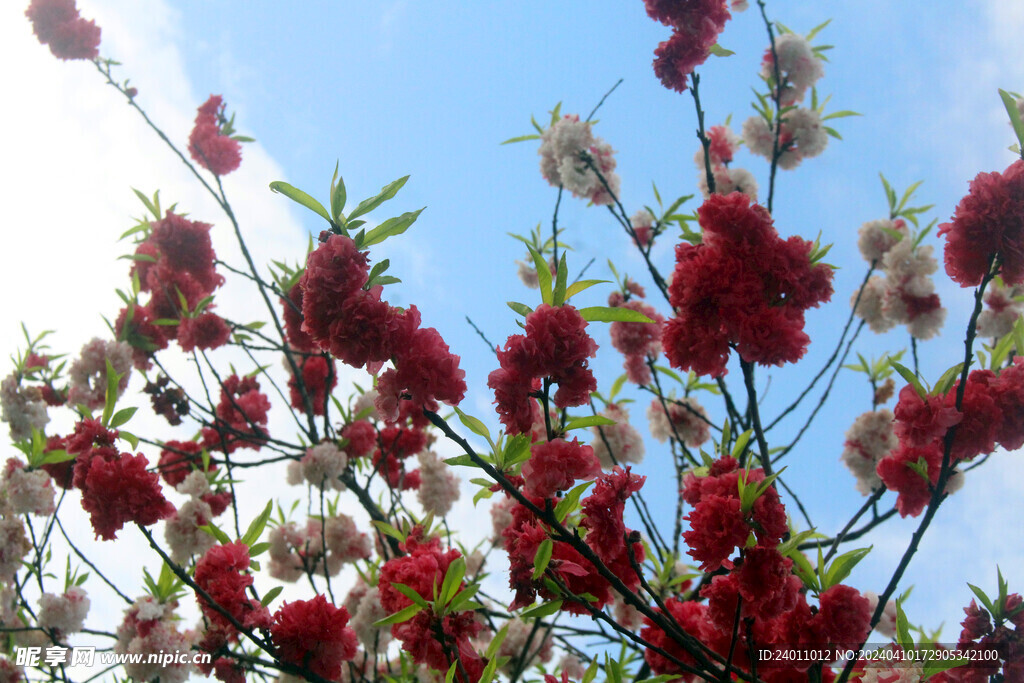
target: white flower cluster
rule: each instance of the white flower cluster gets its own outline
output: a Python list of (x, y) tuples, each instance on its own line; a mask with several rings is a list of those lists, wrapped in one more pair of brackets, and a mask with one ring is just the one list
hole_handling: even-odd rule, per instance
[(15, 457), (7, 460), (0, 486), (0, 497), (3, 501), (0, 505), (0, 509), (17, 514), (34, 514), (38, 516), (48, 516), (54, 512), (54, 491), (49, 474), (43, 470), (26, 470), (23, 462)]
[(340, 480), (340, 476), (348, 465), (348, 458), (346, 453), (342, 451), (332, 442), (324, 442), (307, 449), (305, 456), (298, 462), (289, 463), (288, 482), (294, 484), (304, 481), (315, 487), (325, 489), (345, 490), (345, 486)]
[[(620, 180), (615, 172), (616, 162), (613, 156), (614, 151), (608, 143), (592, 134), (592, 123), (580, 121), (578, 115), (566, 115), (542, 133), (539, 151), (541, 158), (541, 171), (544, 177), (551, 185), (563, 187), (577, 197), (590, 199), (595, 205), (610, 205), (619, 192)], [(583, 155), (589, 156), (591, 164), (599, 170), (606, 183), (607, 187), (584, 159)]]
[(431, 451), (423, 451), (418, 454), (420, 466), (421, 483), (417, 493), (417, 497), (425, 513), (432, 513), (438, 517), (444, 517), (451, 509), (455, 501), (459, 500), (460, 492), (459, 488), (460, 480), (451, 467)]
[(26, 535), (24, 525), (20, 518), (13, 516), (2, 516), (0, 520), (0, 581), (5, 582), (13, 581), (15, 574), (21, 567), (21, 561), (31, 549), (31, 545)]
[[(745, 193), (756, 203), (758, 187), (755, 177), (747, 169), (729, 166), (741, 143), (740, 139), (727, 125), (718, 125), (710, 128), (707, 134), (710, 141), (708, 156), (715, 187), (715, 193), (725, 195), (737, 192)], [(697, 150), (694, 157), (698, 178), (698, 185), (704, 197), (708, 198), (710, 194), (705, 157), (705, 151), (702, 144)]]
[[(126, 611), (124, 619), (117, 630), (117, 641), (114, 645), (114, 652), (121, 654), (146, 654), (163, 652), (184, 652), (192, 649), (194, 632), (180, 632), (177, 628), (178, 620), (173, 612), (174, 604), (160, 602), (152, 596), (139, 597)], [(159, 677), (160, 683), (184, 683), (195, 670), (191, 663), (150, 663), (147, 655), (124, 664), (125, 673), (135, 681), (149, 681)]]
[(931, 246), (914, 246), (903, 220), (866, 222), (860, 229), (859, 248), (867, 261), (881, 264), (885, 276), (871, 276), (862, 290), (851, 297), (851, 305), (856, 304), (855, 314), (867, 322), (872, 331), (881, 333), (901, 324), (905, 324), (913, 338), (925, 340), (937, 335), (944, 321), (947, 310), (941, 306), (931, 275), (937, 270), (938, 265)]
[(989, 285), (984, 298), (985, 308), (978, 317), (977, 324), (978, 334), (984, 337), (1000, 338), (1010, 333), (1016, 322), (1024, 313), (1024, 285), (1004, 286), (1000, 279), (996, 279)]
[(105, 341), (95, 338), (83, 346), (79, 358), (74, 361), (69, 370), (70, 386), (68, 397), (68, 405), (73, 406), (82, 404), (93, 410), (104, 406), (107, 383), (106, 362), (109, 361), (114, 369), (120, 376), (118, 384), (118, 397), (122, 394), (127, 387), (132, 366), (132, 347), (125, 342)]
[(292, 521), (272, 529), (269, 535), (270, 576), (285, 581), (296, 581), (307, 572), (323, 574), (325, 555), (327, 572), (332, 576), (338, 574), (344, 564), (369, 557), (371, 550), (371, 541), (367, 535), (358, 531), (354, 521), (344, 514), (328, 517), (325, 526), (317, 519), (309, 519), (302, 530)]
[(42, 430), (49, 421), (45, 403), (40, 387), (21, 386), (16, 374), (13, 373), (0, 382), (0, 420), (8, 423), (11, 439), (15, 441), (27, 440), (31, 438), (33, 427), (38, 430)]
[(652, 436), (661, 443), (677, 436), (687, 447), (695, 448), (707, 441), (710, 435), (709, 430), (710, 425), (705, 409), (693, 397), (685, 397), (681, 399), (665, 398), (668, 415), (658, 399), (654, 399), (648, 408), (647, 415)]
[(189, 500), (178, 508), (174, 515), (165, 522), (165, 539), (170, 547), (172, 559), (177, 563), (185, 564), (191, 556), (201, 556), (216, 543), (214, 537), (199, 528), (211, 523), (214, 517), (211, 507), (203, 498), (211, 492), (206, 475), (198, 470), (192, 470), (176, 488), (178, 492), (189, 496)]
[(377, 628), (374, 623), (389, 616), (380, 603), (379, 590), (377, 586), (369, 586), (359, 577), (355, 585), (346, 598), (343, 604), (351, 616), (349, 624), (367, 653), (384, 653), (392, 638), (389, 627)]
[[(778, 58), (778, 70), (781, 82), (781, 101), (783, 106), (791, 105), (803, 100), (807, 92), (824, 74), (822, 61), (815, 55), (809, 42), (801, 35), (789, 32), (778, 35), (775, 39), (775, 53)], [(762, 63), (761, 77), (767, 80), (773, 80), (775, 76), (775, 65), (771, 49), (769, 48)]]
[(90, 601), (85, 591), (80, 586), (73, 586), (64, 593), (60, 595), (45, 593), (39, 598), (39, 608), (37, 620), (40, 627), (54, 631), (61, 637), (81, 631), (90, 607)]
[(598, 458), (603, 469), (610, 470), (617, 464), (621, 466), (642, 462), (645, 452), (645, 448), (641, 434), (628, 422), (630, 413), (617, 404), (609, 404), (600, 414), (605, 417), (614, 420), (617, 424), (591, 427), (592, 436), (591, 443), (594, 453)]
[[(778, 167), (785, 170), (793, 169), (805, 159), (815, 157), (821, 154), (827, 146), (828, 136), (819, 113), (812, 109), (799, 107), (784, 114), (780, 121), (779, 134), (779, 154), (777, 162)], [(773, 158), (775, 129), (761, 115), (749, 117), (743, 124), (743, 139), (750, 151), (769, 160)]]
[(870, 411), (858, 416), (846, 434), (846, 439), (841, 459), (857, 479), (857, 490), (864, 495), (868, 495), (882, 484), (876, 472), (877, 463), (898, 445), (898, 440), (893, 431), (894, 414), (886, 408), (875, 411)]

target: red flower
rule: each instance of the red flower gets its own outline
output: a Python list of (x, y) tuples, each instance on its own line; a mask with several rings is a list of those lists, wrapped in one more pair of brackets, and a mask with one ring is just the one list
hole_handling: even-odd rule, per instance
[(855, 645), (864, 641), (868, 634), (871, 615), (870, 604), (855, 588), (840, 584), (831, 587), (819, 595), (819, 610), (815, 620), (820, 621), (828, 642), (843, 645)]
[[(896, 506), (902, 517), (920, 515), (932, 497), (928, 485), (937, 483), (942, 461), (942, 445), (940, 440), (926, 446), (906, 446), (902, 444), (889, 454), (880, 460), (876, 468), (876, 472), (888, 489), (898, 493)], [(928, 476), (927, 480), (908, 465), (920, 463), (924, 465)]]
[[(215, 272), (215, 256), (210, 236), (211, 224), (189, 220), (169, 210), (163, 219), (152, 223), (152, 232), (147, 244), (157, 254), (157, 263), (140, 267), (140, 280), (144, 281), (143, 291), (156, 291), (160, 289), (159, 282), (154, 282), (151, 276), (153, 270), (160, 266), (164, 266), (171, 271), (187, 273), (195, 278), (201, 285), (204, 293), (209, 293), (224, 283), (224, 278)], [(141, 245), (138, 252), (143, 252)]]
[(752, 530), (745, 519), (738, 496), (727, 497), (716, 495), (704, 496), (687, 518), (691, 525), (691, 530), (683, 533), (683, 537), (689, 547), (688, 554), (700, 563), (701, 571), (713, 571), (722, 566), (732, 566), (727, 560), (734, 550), (745, 543)]
[(219, 176), (225, 175), (237, 169), (241, 161), (241, 143), (222, 133), (221, 124), (224, 106), (220, 95), (211, 95), (207, 102), (199, 107), (194, 126), (189, 139), (189, 153), (200, 166)]
[[(703, 640), (700, 636), (708, 627), (707, 605), (690, 600), (682, 601), (675, 598), (670, 598), (665, 601), (665, 605), (673, 620), (677, 623), (681, 630)], [(693, 667), (697, 667), (697, 662), (693, 657), (675, 638), (671, 637), (645, 616), (640, 633), (641, 638), (664, 651), (676, 659)], [(652, 649), (647, 649), (644, 653), (645, 660), (654, 674), (680, 674), (683, 681), (691, 681), (695, 678), (693, 674), (684, 674), (680, 666), (667, 657)], [(662, 613), (661, 609), (655, 608), (655, 612)]]
[(451, 353), (448, 346), (434, 328), (418, 328), (399, 345), (395, 345), (393, 357), (394, 368), (385, 370), (378, 380), (378, 395), (376, 406), (383, 420), (390, 422), (398, 419), (400, 398), (406, 397), (419, 409), (437, 410), (439, 400), (451, 405), (456, 405), (462, 401), (466, 392), (465, 371), (459, 368), (459, 357)]
[(183, 351), (190, 352), (196, 349), (206, 350), (219, 348), (229, 341), (231, 334), (231, 329), (223, 319), (216, 314), (208, 310), (197, 317), (186, 317), (182, 319), (178, 328), (178, 342)]
[(951, 223), (940, 224), (938, 234), (947, 236), (945, 255), (946, 272), (952, 279), (966, 287), (979, 285), (988, 271), (991, 259), (995, 256), (999, 265), (999, 272), (1005, 284), (1012, 285), (1024, 282), (1024, 160), (1017, 160), (1002, 173), (980, 173), (970, 184), (969, 192), (957, 206)]
[[(297, 355), (292, 355), (300, 370), (302, 377), (302, 385), (312, 404), (313, 414), (323, 416), (326, 399), (337, 384), (338, 379), (334, 360), (320, 355), (302, 357)], [(296, 376), (290, 375), (288, 383), (291, 406), (299, 410), (305, 410), (305, 402)]]
[(376, 443), (377, 433), (372, 424), (366, 420), (357, 420), (344, 427), (341, 432), (342, 438), (348, 439), (348, 443), (345, 447), (347, 454), (351, 457), (360, 457), (368, 455), (371, 453)]
[(615, 467), (611, 473), (599, 477), (592, 494), (583, 500), (581, 505), (584, 516), (580, 526), (588, 530), (586, 541), (605, 565), (615, 573), (631, 591), (639, 587), (639, 578), (630, 558), (630, 553), (638, 566), (643, 562), (644, 556), (643, 544), (638, 541), (627, 544), (626, 537), (630, 533), (623, 521), (626, 500), (643, 486), (646, 477), (631, 474), (629, 470)]
[(531, 449), (531, 458), (523, 465), (522, 472), (525, 482), (525, 492), (532, 496), (543, 498), (551, 498), (558, 491), (568, 491), (579, 480), (590, 480), (602, 474), (600, 464), (590, 445), (581, 445), (575, 437), (571, 443), (561, 439), (534, 444)]
[[(194, 579), (197, 585), (204, 590), (213, 602), (240, 624), (248, 628), (266, 628), (271, 624), (268, 610), (257, 601), (247, 597), (245, 589), (253, 583), (253, 577), (247, 573), (250, 564), (249, 547), (240, 541), (210, 548), (196, 564)], [(197, 600), (204, 616), (213, 626), (233, 632), (235, 628), (227, 616), (197, 594)]]
[(143, 454), (133, 455), (125, 453), (114, 459), (95, 457), (90, 460), (82, 491), (82, 506), (90, 515), (91, 523), (97, 536), (107, 541), (116, 538), (116, 534), (128, 521), (149, 526), (174, 514), (175, 508), (164, 497), (160, 487), (158, 474), (147, 471), (148, 461)]
[(331, 680), (337, 680), (341, 674), (342, 662), (352, 660), (356, 654), (357, 640), (354, 631), (348, 627), (349, 613), (345, 607), (336, 607), (328, 602), (322, 594), (313, 599), (285, 602), (274, 616), (274, 620), (270, 628), (271, 638), (279, 656), (282, 660), (304, 667), (322, 677)]
[(314, 351), (316, 347), (313, 341), (302, 328), (303, 318), (302, 310), (303, 306), (303, 289), (300, 282), (296, 282), (290, 289), (286, 298), (281, 298), (283, 313), (282, 317), (287, 340), (290, 347), (298, 351), (305, 352)]
[(42, 44), (49, 46), (53, 55), (63, 60), (82, 59), (93, 59), (97, 57), (101, 31), (92, 20), (88, 21), (80, 17), (74, 0), (33, 0), (25, 14), (32, 23), (34, 33)]
[[(161, 451), (158, 468), (165, 482), (170, 486), (175, 487), (182, 482), (193, 469), (200, 469), (202, 465), (202, 445), (194, 441), (178, 441), (172, 440), (165, 443), (165, 448)], [(210, 463), (209, 471), (216, 470), (216, 465)]]
[(894, 432), (901, 444), (918, 447), (928, 446), (939, 440), (943, 439), (949, 428), (959, 423), (963, 416), (956, 410), (955, 405), (949, 405), (940, 397), (930, 396), (923, 399), (911, 385), (906, 385), (900, 391), (897, 405), (894, 410), (895, 419)]

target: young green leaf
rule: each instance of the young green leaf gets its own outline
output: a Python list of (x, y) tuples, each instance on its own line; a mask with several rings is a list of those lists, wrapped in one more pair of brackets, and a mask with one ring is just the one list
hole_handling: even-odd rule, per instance
[(539, 285), (541, 292), (543, 304), (553, 305), (552, 277), (549, 266), (540, 253), (535, 250), (532, 246), (526, 245), (533, 259), (538, 276)]
[(275, 181), (270, 183), (270, 188), (273, 192), (282, 194), (317, 214), (329, 222), (331, 221), (330, 215), (321, 203), (303, 191), (289, 184), (282, 181)]
[(408, 180), (410, 176), (407, 175), (394, 181), (383, 187), (379, 193), (373, 197), (361, 201), (348, 217), (349, 220), (368, 213), (376, 208), (386, 201), (392, 199)]
[(593, 306), (579, 309), (579, 313), (583, 319), (589, 322), (623, 322), (654, 323), (651, 319), (638, 311), (622, 307)]
[(400, 216), (386, 220), (375, 228), (367, 233), (361, 244), (361, 248), (372, 246), (381, 242), (390, 237), (404, 233), (417, 219), (419, 215), (425, 208), (425, 207), (415, 211), (404, 213)]
[(399, 623), (403, 623), (414, 617), (418, 613), (423, 609), (418, 604), (412, 604), (396, 613), (374, 623), (374, 627), (379, 628)]
[(273, 501), (268, 501), (264, 509), (250, 524), (242, 538), (242, 542), (248, 546), (253, 546), (258, 540), (264, 531), (272, 513), (273, 505)]
[(601, 415), (592, 415), (573, 418), (565, 425), (565, 431), (570, 431), (576, 429), (586, 428), (594, 426), (604, 426), (616, 424), (616, 421), (605, 416)]
[(283, 586), (276, 586), (267, 591), (267, 592), (261, 599), (261, 606), (266, 607), (283, 591)]
[(551, 559), (553, 550), (553, 541), (549, 538), (545, 538), (540, 545), (534, 560), (534, 571), (532, 577), (536, 581), (545, 571)]

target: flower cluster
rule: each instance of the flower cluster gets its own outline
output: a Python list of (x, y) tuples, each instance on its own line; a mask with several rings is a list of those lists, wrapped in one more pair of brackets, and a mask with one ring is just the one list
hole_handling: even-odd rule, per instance
[[(735, 192), (742, 192), (756, 202), (758, 186), (756, 180), (750, 172), (745, 169), (729, 167), (740, 144), (740, 140), (728, 125), (711, 126), (706, 135), (709, 143), (706, 154), (714, 182), (715, 193), (726, 195)], [(703, 144), (696, 152), (694, 159), (698, 174), (698, 185), (705, 199), (711, 194), (707, 172), (708, 166), (705, 162), (705, 150)]]
[[(619, 191), (620, 179), (615, 172), (616, 162), (613, 156), (614, 151), (608, 143), (592, 134), (592, 124), (588, 121), (581, 122), (578, 115), (570, 114), (553, 123), (541, 136), (541, 145), (538, 151), (541, 157), (540, 165), (543, 176), (551, 185), (569, 190), (574, 196), (588, 199), (596, 205), (611, 205)], [(591, 165), (600, 172), (600, 176)]]
[(288, 522), (274, 528), (269, 536), (270, 575), (284, 581), (293, 582), (307, 575), (326, 574), (332, 576), (338, 574), (344, 565), (369, 558), (371, 553), (371, 543), (366, 534), (359, 531), (353, 519), (342, 514), (327, 517), (326, 524), (319, 519), (309, 518), (304, 528), (293, 522)]
[[(457, 652), (461, 665), (456, 680), (462, 683), (479, 680), (485, 662), (469, 641), (481, 632), (485, 626), (470, 612), (459, 612), (442, 617), (436, 616), (429, 610), (421, 610), (412, 619), (391, 625), (391, 634), (403, 643), (403, 649), (410, 653), (414, 661), (440, 671), (447, 671), (452, 663), (452, 652)], [(422, 538), (422, 530), (418, 526), (402, 544), (406, 555), (388, 561), (381, 568), (378, 587), (381, 605), (389, 615), (411, 606), (412, 600), (395, 588), (395, 584), (404, 584), (426, 600), (433, 600), (437, 589), (441, 585), (451, 563), (461, 556), (457, 549), (442, 550), (438, 538)], [(465, 584), (459, 584), (460, 591)]]
[(129, 381), (132, 361), (131, 349), (124, 342), (108, 341), (95, 338), (82, 347), (79, 357), (73, 362), (69, 371), (70, 387), (68, 393), (68, 406), (84, 405), (91, 410), (104, 407), (108, 380), (107, 373), (107, 362), (120, 377), (117, 383), (117, 397), (121, 396), (127, 387)]
[(783, 241), (775, 230), (769, 213), (740, 192), (725, 196), (713, 195), (697, 210), (703, 233), (703, 244), (695, 245), (684, 242), (676, 246), (676, 267), (668, 294), (677, 316), (667, 322), (663, 335), (664, 352), (673, 366), (705, 375), (724, 375), (730, 347), (734, 345), (743, 361), (771, 366), (796, 361), (804, 354), (810, 339), (803, 330), (805, 310), (829, 299), (832, 293), (830, 266), (810, 263), (812, 244), (795, 236)]
[(177, 602), (160, 602), (152, 596), (139, 597), (125, 612), (124, 617), (116, 632), (117, 640), (114, 645), (114, 651), (119, 654), (137, 654), (142, 656), (129, 658), (124, 666), (126, 674), (136, 680), (152, 680), (157, 677), (164, 683), (184, 683), (195, 670), (189, 658), (182, 662), (164, 663), (151, 661), (146, 655), (156, 652), (183, 652), (189, 650), (194, 643), (194, 633), (178, 631), (179, 618), (173, 613)]
[(574, 437), (572, 443), (560, 438), (534, 444), (531, 448), (531, 458), (523, 465), (522, 474), (525, 481), (524, 491), (531, 496), (541, 498), (551, 498), (559, 492), (571, 489), (577, 480), (590, 480), (601, 474), (601, 466), (591, 446), (579, 443)]
[(801, 102), (808, 91), (824, 74), (822, 61), (814, 52), (808, 40), (803, 36), (789, 31), (776, 36), (774, 43), (774, 55), (771, 48), (766, 49), (762, 62), (760, 75), (766, 82), (774, 83), (777, 69), (779, 77), (778, 91), (780, 104), (784, 106), (790, 106)]
[(211, 426), (204, 427), (202, 431), (203, 446), (210, 450), (221, 450), (229, 454), (240, 447), (245, 447), (259, 450), (267, 437), (266, 428), (270, 403), (266, 395), (261, 393), (259, 382), (253, 377), (240, 378), (236, 375), (232, 375), (222, 380), (220, 400), (216, 409), (216, 419)]
[[(828, 133), (822, 121), (820, 113), (813, 109), (798, 107), (783, 114), (776, 130), (775, 123), (762, 116), (752, 116), (745, 120), (742, 129), (744, 142), (751, 152), (770, 161), (774, 158), (779, 169), (790, 170), (799, 165), (804, 159), (816, 157), (824, 151), (828, 142)], [(779, 140), (776, 144), (776, 133)]]
[(40, 627), (53, 631), (61, 639), (72, 633), (81, 632), (90, 607), (90, 601), (84, 589), (78, 586), (71, 586), (65, 593), (58, 595), (50, 593), (45, 593), (40, 597), (37, 618)]
[(553, 399), (554, 405), (560, 408), (583, 405), (596, 388), (596, 381), (588, 365), (588, 359), (596, 354), (597, 345), (585, 330), (587, 323), (575, 308), (569, 305), (556, 307), (543, 304), (526, 317), (525, 334), (508, 336), (504, 349), (496, 349), (501, 368), (491, 372), (488, 378), (488, 385), (495, 393), (498, 414), (509, 433), (529, 433), (534, 423), (535, 404), (530, 395), (540, 389), (540, 378), (559, 385)]
[(865, 412), (858, 416), (846, 434), (846, 439), (841, 458), (856, 478), (856, 489), (864, 495), (868, 495), (882, 484), (876, 472), (877, 464), (899, 444), (893, 428), (894, 413), (886, 409)]
[(275, 614), (270, 628), (271, 638), (278, 655), (284, 661), (303, 667), (328, 680), (338, 680), (341, 675), (342, 663), (354, 659), (357, 647), (356, 634), (347, 626), (350, 614), (345, 607), (337, 607), (329, 603), (323, 595), (318, 595), (314, 599), (285, 602)]
[(610, 403), (601, 413), (601, 415), (615, 421), (615, 424), (591, 427), (592, 436), (591, 440), (593, 451), (601, 465), (602, 469), (609, 470), (616, 465), (637, 464), (642, 462), (645, 452), (644, 442), (640, 434), (629, 422), (629, 412), (619, 404)]
[(31, 22), (35, 34), (41, 44), (48, 45), (53, 55), (63, 60), (75, 60), (80, 59), (91, 60), (97, 58), (101, 34), (101, 29), (96, 25), (94, 20), (86, 20), (80, 16), (75, 0), (33, 0), (25, 13)]
[(381, 299), (382, 287), (378, 285), (367, 289), (369, 268), (366, 254), (359, 251), (351, 239), (341, 235), (331, 235), (309, 256), (300, 284), (302, 291), (302, 331), (321, 348), (353, 367), (363, 367), (375, 374), (388, 359), (394, 364), (381, 374), (378, 381), (377, 409), (386, 421), (397, 420), (400, 400), (407, 398), (419, 409), (436, 410), (438, 400), (455, 406), (463, 399), (466, 390), (465, 373), (459, 367), (459, 357), (452, 353), (435, 328), (421, 328), (419, 311), (413, 306), (406, 310), (393, 307)]
[(985, 309), (980, 313), (977, 322), (977, 331), (980, 336), (1000, 338), (1010, 333), (1018, 319), (1024, 316), (1024, 284), (1005, 286), (1000, 278), (996, 278), (991, 282), (986, 290), (984, 298)]
[(49, 421), (42, 390), (36, 386), (22, 385), (16, 373), (11, 373), (0, 382), (0, 420), (8, 423), (11, 440), (19, 441), (31, 438), (33, 428), (41, 431)]
[(682, 497), (694, 509), (685, 519), (690, 522), (691, 529), (682, 534), (689, 548), (688, 554), (700, 563), (703, 571), (713, 571), (721, 567), (731, 568), (733, 564), (729, 559), (735, 549), (743, 547), (753, 532), (761, 546), (775, 547), (788, 530), (784, 508), (774, 486), (770, 486), (753, 503), (752, 507), (745, 509), (740, 497), (740, 483), (741, 477), (747, 486), (754, 486), (764, 480), (764, 472), (759, 468), (747, 471), (739, 468), (739, 464), (733, 457), (725, 456), (715, 461), (708, 476), (698, 477), (691, 473), (685, 476)]
[(661, 43), (655, 51), (654, 71), (665, 87), (681, 92), (687, 89), (687, 75), (706, 60), (730, 16), (726, 0), (644, 0), (648, 16), (674, 29), (670, 39)]
[(176, 490), (190, 498), (167, 520), (165, 527), (165, 538), (171, 550), (171, 556), (174, 561), (184, 563), (194, 556), (201, 556), (214, 545), (214, 538), (200, 527), (211, 524), (213, 519), (223, 513), (232, 501), (232, 497), (229, 491), (214, 492), (211, 488), (206, 473), (195, 469), (177, 484)]
[(256, 628), (268, 628), (271, 620), (269, 611), (256, 600), (247, 596), (246, 589), (253, 584), (253, 577), (249, 573), (250, 559), (248, 546), (240, 541), (210, 548), (196, 564), (194, 578), (196, 584), (210, 599), (205, 598), (197, 593), (197, 600), (203, 615), (209, 624), (202, 645), (203, 650), (214, 651), (236, 634), (238, 626), (249, 629)]
[(873, 265), (880, 264), (886, 276), (872, 276), (861, 290), (852, 296), (851, 301), (858, 316), (865, 320), (874, 332), (884, 332), (899, 324), (906, 324), (911, 335), (918, 339), (929, 339), (937, 334), (945, 318), (946, 310), (942, 306), (931, 276), (937, 269), (937, 262), (932, 255), (933, 247), (915, 244), (903, 219), (885, 219), (866, 222), (860, 229), (858, 245), (864, 258)]
[(1024, 284), (1024, 160), (1017, 160), (1003, 172), (981, 173), (970, 183), (969, 193), (958, 204), (951, 222), (940, 225), (938, 235), (946, 235), (945, 264), (947, 274), (963, 287), (977, 286), (990, 271), (994, 261), (1005, 285)]
[(659, 398), (653, 399), (646, 412), (651, 434), (654, 438), (663, 443), (670, 439), (676, 439), (689, 448), (698, 448), (710, 438), (710, 423), (706, 411), (694, 397), (677, 398), (665, 397), (664, 406)]
[[(949, 449), (951, 467), (992, 451), (998, 444), (1011, 451), (1024, 444), (1024, 358), (1017, 356), (1011, 365), (997, 374), (989, 370), (975, 369), (968, 376), (960, 409), (955, 406), (960, 388), (959, 379), (945, 395), (922, 396), (911, 386), (906, 386), (901, 390), (895, 412), (894, 431), (899, 440), (899, 446), (877, 464), (877, 474), (889, 489), (898, 492), (897, 508), (902, 516), (915, 516), (921, 513), (932, 497), (932, 489), (939, 479), (949, 430), (956, 427)], [(962, 485), (962, 476), (948, 476), (947, 493)]]
[(220, 95), (211, 95), (209, 99), (198, 108), (194, 127), (189, 138), (189, 153), (198, 164), (218, 176), (223, 176), (237, 169), (241, 162), (241, 143), (224, 132), (227, 120), (224, 114), (225, 105)]
[(642, 322), (614, 321), (609, 328), (612, 345), (625, 357), (624, 368), (630, 381), (639, 385), (645, 385), (651, 382), (651, 372), (647, 361), (657, 359), (661, 352), (662, 327), (665, 319), (654, 307), (642, 301), (644, 290), (631, 281), (627, 281), (627, 286), (632, 286), (637, 297), (626, 300), (620, 292), (613, 292), (609, 299), (609, 306), (626, 308), (639, 312), (653, 322)]
[(27, 469), (24, 462), (16, 458), (8, 458), (0, 482), (0, 510), (8, 509), (15, 514), (34, 514), (38, 516), (48, 516), (54, 512), (54, 490), (49, 473), (40, 469)]
[(163, 219), (151, 222), (149, 235), (136, 247), (132, 276), (138, 278), (140, 291), (152, 294), (146, 305), (132, 304), (121, 310), (115, 325), (119, 339), (133, 346), (135, 366), (141, 369), (148, 368), (151, 354), (167, 347), (169, 340), (176, 339), (183, 350), (214, 349), (226, 343), (230, 336), (230, 329), (225, 321), (213, 312), (209, 302), (215, 290), (223, 284), (224, 278), (216, 272), (215, 263), (216, 258), (210, 238), (211, 224), (189, 220), (169, 210)]

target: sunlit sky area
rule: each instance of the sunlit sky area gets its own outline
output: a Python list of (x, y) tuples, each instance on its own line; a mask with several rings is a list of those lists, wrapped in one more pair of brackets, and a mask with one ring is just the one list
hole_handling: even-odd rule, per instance
[[(319, 219), (267, 190), (269, 181), (284, 180), (324, 200), (337, 162), (353, 202), (410, 173), (409, 183), (375, 218), (428, 207), (408, 233), (370, 252), (374, 262), (387, 257), (402, 283), (387, 288), (391, 304), (415, 304), (461, 358), (470, 390), (462, 407), (498, 429), (485, 379), (497, 360), (467, 322), (467, 315), (494, 344), (519, 331), (506, 300), (539, 304), (539, 294), (518, 282), (515, 261), (527, 255), (507, 234), (549, 229), (557, 193), (539, 174), (536, 141), (500, 146), (507, 138), (532, 132), (530, 116), (545, 123), (553, 106), (585, 116), (611, 87), (623, 80), (598, 111), (595, 132), (614, 146), (627, 212), (653, 204), (652, 180), (666, 199), (696, 193), (696, 120), (692, 97), (663, 89), (650, 68), (654, 49), (669, 31), (647, 17), (641, 1), (588, 3), (378, 2), (235, 3), (79, 0), (80, 10), (104, 29), (101, 53), (124, 63), (119, 69), (139, 91), (138, 102), (183, 148), (197, 108), (211, 93), (223, 94), (240, 132), (258, 140), (244, 148), (242, 167), (224, 185), (258, 259), (302, 260), (309, 237), (324, 228)], [(916, 1), (775, 2), (767, 13), (800, 34), (831, 18), (815, 42), (834, 45), (818, 88), (830, 110), (854, 110), (864, 115), (834, 121), (844, 140), (831, 140), (824, 154), (777, 178), (774, 219), (780, 233), (835, 243), (828, 260), (837, 266), (833, 302), (807, 316), (812, 345), (803, 364), (757, 373), (763, 412), (771, 416), (816, 372), (833, 349), (867, 265), (856, 249), (857, 227), (888, 212), (879, 171), (900, 190), (920, 179), (919, 203), (936, 205), (923, 221), (946, 221), (978, 171), (1003, 170), (1014, 158), (1006, 148), (1014, 141), (996, 89), (1024, 91), (1024, 4), (994, 0), (960, 3)], [(101, 315), (113, 318), (121, 306), (113, 290), (127, 285), (126, 245), (116, 239), (143, 210), (130, 188), (154, 191), (195, 218), (213, 223), (218, 256), (240, 264), (228, 226), (188, 173), (87, 62), (61, 63), (34, 40), (19, 1), (0, 5), (0, 55), (7, 66), (3, 112), (5, 216), (0, 253), (0, 358), (13, 354), (20, 343), (22, 320), (33, 333), (53, 328), (53, 349), (73, 354), (90, 338), (107, 334)], [(994, 590), (997, 563), (1015, 591), (1024, 593), (1020, 454), (997, 453), (943, 506), (902, 585), (917, 587), (906, 609), (912, 621), (935, 629), (944, 621), (947, 640), (956, 640), (970, 582)], [(864, 377), (843, 372), (816, 424), (789, 459), (785, 477), (824, 534), (835, 533), (863, 501), (839, 458), (845, 430), (871, 403)], [(755, 3), (730, 21), (718, 42), (736, 54), (710, 60), (701, 70), (701, 96), (709, 125), (747, 119), (767, 36)], [(565, 196), (559, 214), (573, 274), (595, 259), (586, 276), (611, 279), (607, 259), (654, 292), (640, 258), (605, 209)], [(960, 359), (972, 295), (944, 278), (940, 266), (937, 285), (948, 314), (942, 337), (919, 345), (922, 373), (932, 380)], [(916, 524), (910, 520), (887, 524), (866, 542), (875, 548), (849, 580), (855, 587), (881, 592)], [(668, 514), (675, 502), (670, 459), (650, 440), (643, 465), (649, 499)], [(622, 367), (602, 325), (595, 324), (599, 389), (606, 393)], [(855, 348), (868, 357), (909, 346), (904, 327), (880, 336), (864, 331)], [(220, 305), (238, 319), (259, 319), (241, 283), (231, 281)], [(737, 161), (767, 187), (767, 163), (743, 150)], [(787, 443), (807, 413), (779, 426), (776, 444)], [(654, 254), (664, 273), (671, 269), (672, 246), (668, 238)], [(603, 304), (609, 290), (597, 286), (580, 297), (582, 305)], [(644, 396), (631, 393), (633, 421), (643, 432)], [(710, 396), (704, 402), (717, 423), (725, 414)], [(743, 386), (735, 368), (726, 378), (735, 391)]]

